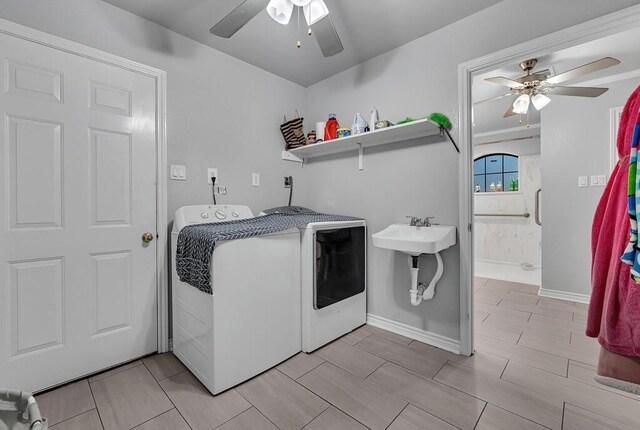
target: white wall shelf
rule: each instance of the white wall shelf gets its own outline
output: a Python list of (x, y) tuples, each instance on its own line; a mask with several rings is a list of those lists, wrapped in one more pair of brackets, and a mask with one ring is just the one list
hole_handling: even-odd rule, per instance
[(306, 159), (344, 152), (358, 150), (359, 152), (359, 170), (363, 170), (363, 151), (365, 148), (420, 138), (430, 136), (442, 135), (441, 129), (439, 125), (427, 119), (422, 119), (408, 123), (394, 126), (356, 135), (301, 147), (287, 151), (282, 151), (282, 159), (290, 161), (302, 162)]

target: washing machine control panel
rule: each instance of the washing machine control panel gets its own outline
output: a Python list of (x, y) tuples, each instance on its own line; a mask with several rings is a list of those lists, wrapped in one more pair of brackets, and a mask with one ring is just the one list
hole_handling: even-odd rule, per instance
[(179, 231), (184, 227), (188, 225), (210, 223), (239, 220), (242, 219), (253, 218), (252, 212), (247, 206), (237, 205), (202, 205), (200, 206), (186, 206), (177, 210), (175, 216), (174, 229)]

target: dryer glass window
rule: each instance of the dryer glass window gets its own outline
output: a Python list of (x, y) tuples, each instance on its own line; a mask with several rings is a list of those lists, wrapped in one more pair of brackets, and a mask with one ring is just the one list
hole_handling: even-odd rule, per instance
[(327, 230), (318, 230), (316, 233), (315, 274), (314, 308), (321, 309), (363, 292), (365, 288), (365, 262), (366, 242), (365, 237), (366, 233), (364, 225), (359, 227), (343, 228)]

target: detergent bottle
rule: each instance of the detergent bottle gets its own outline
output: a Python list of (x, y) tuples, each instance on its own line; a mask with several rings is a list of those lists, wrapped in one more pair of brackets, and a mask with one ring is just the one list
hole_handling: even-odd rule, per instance
[(336, 118), (336, 114), (329, 114), (329, 117), (325, 125), (324, 134), (324, 141), (332, 140), (337, 138), (337, 131), (339, 127), (338, 122)]

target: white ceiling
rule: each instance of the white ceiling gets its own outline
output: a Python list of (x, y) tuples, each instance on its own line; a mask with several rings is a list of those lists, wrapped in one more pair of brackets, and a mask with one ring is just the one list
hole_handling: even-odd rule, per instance
[[(344, 52), (329, 58), (324, 58), (314, 38), (308, 36), (303, 14), (299, 32), (295, 12), (288, 26), (283, 26), (273, 21), (264, 10), (230, 39), (223, 39), (210, 34), (209, 29), (244, 0), (103, 0), (105, 1), (235, 57), (306, 87), (429, 33), (439, 29), (503, 0), (444, 1), (438, 0), (404, 0), (400, 1), (376, 0), (325, 0), (338, 33), (344, 46)], [(295, 48), (297, 40), (302, 40), (302, 49)]]
[[(538, 63), (533, 71), (550, 68), (558, 74), (609, 55), (620, 60), (621, 64), (560, 84), (570, 86), (594, 86), (607, 87), (606, 77), (640, 70), (640, 46), (637, 42), (640, 38), (640, 28), (630, 30), (546, 55), (538, 58)], [(474, 109), (474, 134), (481, 134), (493, 131), (521, 127), (519, 115), (508, 118), (501, 118), (516, 97), (509, 97), (476, 105)], [(517, 63), (513, 65), (475, 76), (473, 82), (473, 101), (475, 102), (508, 93), (510, 89), (483, 80), (488, 76), (503, 76), (509, 78), (516, 78), (524, 75)], [(529, 124), (535, 124), (540, 122), (540, 114), (532, 107), (529, 112)], [(590, 99), (585, 98), (583, 103), (589, 103)]]

